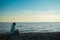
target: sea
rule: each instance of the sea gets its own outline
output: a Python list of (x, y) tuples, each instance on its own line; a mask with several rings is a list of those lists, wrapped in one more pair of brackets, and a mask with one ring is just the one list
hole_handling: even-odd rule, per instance
[[(48, 32), (60, 32), (60, 22), (16, 22), (15, 30), (16, 29), (20, 30), (18, 31), (22, 33), (23, 33), (36, 32), (45, 32), (43, 33)], [(12, 25), (13, 22), (0, 22), (0, 33), (10, 32)]]

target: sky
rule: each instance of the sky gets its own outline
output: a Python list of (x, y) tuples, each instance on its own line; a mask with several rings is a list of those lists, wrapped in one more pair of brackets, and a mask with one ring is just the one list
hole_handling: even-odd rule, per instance
[(60, 0), (0, 0), (0, 22), (60, 22)]

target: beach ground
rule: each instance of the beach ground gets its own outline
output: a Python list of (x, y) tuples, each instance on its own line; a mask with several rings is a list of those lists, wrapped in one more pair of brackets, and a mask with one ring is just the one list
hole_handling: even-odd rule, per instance
[(25, 33), (13, 34), (7, 34), (9, 33), (5, 34), (0, 33), (0, 40), (60, 40), (60, 32), (52, 32), (50, 33)]

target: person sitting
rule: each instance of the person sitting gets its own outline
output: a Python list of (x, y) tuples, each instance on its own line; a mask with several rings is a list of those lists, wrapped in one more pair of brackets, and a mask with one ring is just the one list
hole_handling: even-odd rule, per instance
[(11, 33), (14, 33), (15, 31), (15, 27), (16, 23), (14, 21), (11, 28)]
[(15, 27), (16, 23), (14, 21), (11, 28), (11, 33), (18, 34), (19, 34), (19, 30), (17, 29), (15, 29)]

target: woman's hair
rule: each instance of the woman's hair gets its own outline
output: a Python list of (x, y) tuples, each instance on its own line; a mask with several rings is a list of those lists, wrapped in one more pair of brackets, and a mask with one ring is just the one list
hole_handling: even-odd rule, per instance
[(15, 21), (14, 23), (13, 21), (13, 25), (16, 25)]

